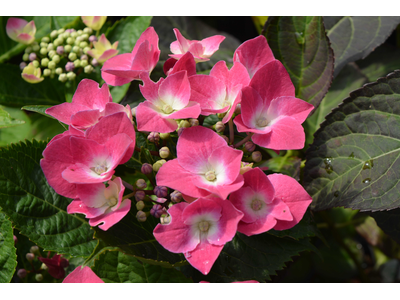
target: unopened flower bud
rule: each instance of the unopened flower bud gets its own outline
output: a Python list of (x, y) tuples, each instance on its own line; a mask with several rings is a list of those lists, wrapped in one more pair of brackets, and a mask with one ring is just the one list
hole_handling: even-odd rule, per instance
[(55, 49), (55, 47), (53, 43), (50, 43), (49, 45), (48, 43), (47, 50), (50, 51)]
[(179, 191), (175, 190), (174, 192), (170, 194), (171, 200), (171, 201), (175, 203), (179, 203), (182, 199), (182, 195)]
[[(46, 69), (43, 70), (43, 76), (46, 77), (50, 76), (52, 72), (51, 71), (51, 70), (46, 68)], [(62, 69), (60, 73), (61, 75), (62, 71)]]
[(69, 52), (68, 58), (69, 60), (74, 61), (77, 59), (77, 56), (75, 52), (71, 52), (70, 54)]
[(40, 52), (42, 55), (47, 55), (48, 51), (47, 48), (42, 48), (41, 47)]
[(91, 48), (87, 46), (83, 48), (83, 51), (86, 55), (88, 52), (89, 50), (90, 52)]
[(139, 190), (139, 192), (138, 190), (135, 194), (135, 200), (139, 202), (139, 201), (143, 201), (144, 200), (146, 195), (144, 191)]
[(81, 40), (84, 41), (88, 39), (89, 37), (89, 35), (88, 34), (84, 32), (81, 36)]
[(144, 163), (141, 168), (141, 172), (146, 175), (148, 175), (152, 173), (153, 171), (153, 166), (151, 164), (145, 163)]
[(89, 59), (87, 55), (85, 54), (80, 57), (81, 61), (84, 60), (88, 60)]
[(88, 74), (89, 74), (93, 71), (93, 67), (91, 65), (87, 65), (84, 69), (84, 72)]
[(35, 256), (33, 253), (27, 253), (26, 255), (26, 259), (30, 262), (34, 260)]
[(154, 194), (159, 198), (165, 198), (168, 194), (168, 188), (164, 186), (156, 186), (153, 191), (154, 191)]
[(73, 72), (68, 72), (67, 75), (67, 79), (70, 81), (74, 80), (76, 78), (76, 74)]
[(78, 46), (74, 46), (73, 45), (72, 50), (74, 53), (79, 53), (80, 49)]
[(97, 37), (95, 35), (91, 35), (89, 38), (89, 41), (92, 42), (97, 41)]
[(30, 57), (31, 56), (27, 53), (25, 53), (22, 58), (23, 58), (23, 61), (28, 61)]
[(234, 112), (236, 114), (240, 114), (241, 112), (241, 104), (240, 103), (236, 105)]
[(72, 47), (70, 45), (66, 45), (64, 46), (64, 50), (66, 53), (70, 53), (72, 51)]
[(41, 66), (43, 67), (47, 67), (49, 62), (49, 59), (47, 58), (43, 58), (41, 61)]
[(29, 47), (25, 48), (25, 49), (24, 53), (28, 53), (28, 54), (32, 52), (32, 47)]
[(143, 201), (140, 201), (136, 203), (136, 207), (138, 211), (140, 211), (144, 209), (145, 205)]
[(160, 218), (160, 222), (162, 225), (166, 225), (170, 223), (171, 221), (171, 216), (169, 215), (162, 215)]
[(260, 162), (262, 159), (262, 155), (260, 151), (255, 151), (251, 154), (253, 155), (251, 156), (253, 161), (256, 162)]
[(178, 137), (180, 137), (180, 135), (181, 135), (185, 128), (179, 128), (177, 131)]
[(151, 132), (148, 136), (147, 138), (149, 142), (155, 143), (159, 142), (160, 138), (160, 136), (158, 132)]
[(48, 37), (43, 37), (41, 41), (47, 43), (51, 42), (50, 41), (50, 38)]
[(93, 32), (92, 28), (88, 27), (84, 28), (83, 32), (89, 34), (91, 34)]
[(161, 160), (160, 160), (154, 163), (153, 166), (153, 171), (158, 172), (158, 171), (161, 167), (166, 161), (163, 159)]
[(40, 47), (37, 43), (32, 45), (32, 50), (35, 52), (39, 51)]
[(17, 272), (17, 276), (21, 279), (25, 278), (27, 274), (27, 271), (24, 269), (19, 269)]
[(68, 37), (66, 40), (66, 43), (69, 45), (73, 45), (75, 41), (76, 40), (72, 37)]
[(224, 123), (223, 123), (220, 121), (215, 124), (215, 128), (216, 132), (222, 132), (225, 130), (225, 126)]
[(62, 82), (68, 81), (67, 80), (67, 74), (65, 73), (63, 73), (59, 75), (58, 80)]
[(35, 68), (39, 68), (39, 64), (40, 66), (39, 61), (35, 60), (31, 62), (33, 63), (32, 64)]
[(189, 128), (191, 126), (189, 122), (187, 120), (183, 120), (179, 123), (178, 128)]
[(252, 141), (247, 141), (244, 145), (245, 150), (249, 152), (253, 152), (254, 151), (256, 146), (255, 145)]
[(54, 61), (56, 64), (60, 62), (60, 56), (56, 54), (56, 55), (53, 56), (52, 61)]
[(91, 64), (94, 66), (98, 66), (99, 64), (97, 60), (96, 59), (92, 59)]
[(68, 72), (74, 71), (72, 70), (76, 67), (75, 66), (73, 62), (69, 62), (65, 65), (65, 70)]
[(13, 234), (14, 244), (14, 245), (17, 244), (18, 240), (16, 236), (14, 235)]
[(163, 147), (159, 150), (159, 154), (161, 158), (168, 158), (170, 154), (170, 151), (168, 147)]
[(145, 222), (147, 218), (146, 213), (141, 210), (139, 210), (136, 215), (137, 220), (140, 222)]
[(29, 61), (33, 61), (36, 60), (37, 56), (36, 53), (30, 53), (29, 56)]
[(227, 113), (217, 113), (217, 117), (219, 118), (223, 118), (226, 114)]
[(82, 67), (86, 67), (88, 65), (88, 61), (86, 60), (81, 60), (80, 65)]
[(78, 34), (75, 30), (75, 32), (71, 32), (70, 36), (73, 38), (75, 38), (79, 35)]
[(48, 68), (51, 69), (55, 69), (56, 67), (56, 63), (54, 61), (50, 61), (48, 64)]
[(160, 138), (163, 140), (165, 140), (169, 138), (170, 137), (170, 133), (160, 133)]
[(50, 33), (50, 37), (53, 39), (57, 37), (58, 35), (57, 30), (54, 30)]
[(58, 46), (56, 50), (57, 54), (62, 55), (64, 54), (64, 47), (62, 46)]
[(150, 211), (150, 214), (156, 218), (160, 218), (163, 213), (164, 215), (165, 211), (166, 210), (164, 210), (162, 205), (158, 204), (154, 204)]
[(80, 67), (80, 61), (81, 60), (77, 59), (73, 61), (75, 67), (78, 68)]
[(59, 40), (58, 38), (54, 40), (53, 43), (54, 46), (57, 47), (63, 44), (61, 43), (60, 38)]
[(147, 186), (146, 181), (143, 179), (138, 179), (136, 182), (136, 186), (140, 189), (145, 189)]
[(43, 275), (39, 273), (40, 274), (36, 274), (35, 276), (35, 280), (39, 282), (41, 282), (43, 279)]
[(88, 46), (88, 43), (84, 41), (85, 42), (80, 42), (79, 47), (84, 48)]
[(64, 70), (60, 67), (58, 68), (56, 68), (55, 73), (55, 74), (60, 75), (63, 71)]
[(42, 42), (39, 44), (41, 48), (47, 48), (48, 44), (49, 43)]
[(48, 53), (48, 57), (52, 59), (57, 53), (55, 50), (50, 50)]
[(191, 127), (198, 126), (199, 124), (199, 123), (198, 119), (192, 119), (194, 118), (190, 119), (189, 118), (189, 122)]
[(64, 28), (60, 28), (57, 32), (59, 34), (61, 34), (65, 32), (65, 29)]
[(30, 248), (30, 253), (37, 254), (39, 251), (39, 247), (35, 245)]
[(65, 32), (61, 35), (64, 40), (65, 40), (70, 37), (70, 32), (69, 31), (67, 32), (68, 31)]
[(25, 62), (21, 62), (19, 66), (22, 71), (27, 65)]
[(47, 270), (48, 268), (46, 264), (42, 263), (41, 268), (43, 270)]

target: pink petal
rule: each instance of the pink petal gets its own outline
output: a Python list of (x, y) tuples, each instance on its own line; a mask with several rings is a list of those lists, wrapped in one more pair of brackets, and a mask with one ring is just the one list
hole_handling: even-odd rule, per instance
[(233, 121), (235, 124), (237, 128), (238, 132), (247, 132), (260, 133), (258, 134), (267, 136), (271, 132), (271, 128), (268, 126), (267, 126), (263, 129), (256, 129), (250, 128), (244, 124), (243, 120), (242, 119), (242, 114), (240, 114), (234, 118)]
[(234, 62), (238, 61), (244, 65), (249, 72), (250, 78), (264, 65), (275, 59), (265, 37), (261, 35), (253, 39), (246, 41), (237, 48), (234, 54)]
[(159, 109), (152, 104), (147, 101), (140, 103), (136, 109), (136, 115), (137, 125), (138, 131), (155, 131), (163, 133), (173, 132), (179, 127), (176, 121), (172, 119), (167, 119), (162, 117), (162, 116), (158, 111)]
[[(187, 39), (183, 37), (179, 30), (176, 28), (173, 29), (175, 35), (177, 39), (177, 44), (178, 42), (180, 52), (175, 52), (177, 49), (176, 45), (175, 43), (173, 47), (171, 43), (171, 52), (174, 53), (179, 54), (183, 54), (187, 52), (189, 48), (189, 43)], [(173, 49), (174, 51), (172, 51)]]
[(218, 50), (220, 45), (225, 38), (224, 36), (219, 35), (215, 35), (201, 40), (201, 44), (203, 45), (204, 49), (204, 57), (209, 57), (213, 54)]
[(181, 48), (179, 41), (175, 41), (170, 44), (170, 51), (175, 54), (183, 54)]
[(247, 127), (260, 130), (265, 130), (257, 127), (256, 123), (257, 118), (261, 115), (263, 111), (267, 110), (270, 104), (260, 96), (259, 92), (250, 86), (242, 88), (241, 114), (243, 122)]
[(179, 60), (177, 60), (173, 58), (170, 58), (166, 60), (163, 66), (163, 68), (164, 74), (168, 76), (174, 66), (177, 62)]
[(97, 123), (101, 115), (100, 111), (97, 109), (93, 110), (86, 110), (80, 111), (75, 114), (71, 116), (71, 125), (75, 126), (78, 129), (85, 129), (92, 126)]
[[(117, 55), (119, 51), (120, 50), (113, 49), (109, 49), (105, 51), (104, 51), (102, 55), (99, 57), (97, 61), (100, 63), (103, 63), (109, 59)], [(89, 50), (88, 53), (90, 52)]]
[(207, 191), (217, 196), (222, 199), (226, 199), (230, 193), (236, 191), (242, 187), (244, 182), (243, 177), (240, 173), (234, 182), (224, 185), (206, 185), (200, 176), (193, 177), (192, 180), (193, 184), (198, 187)]
[(130, 120), (131, 120), (132, 123), (132, 113), (128, 103), (125, 107), (123, 105), (116, 103), (111, 103), (113, 102), (105, 104), (107, 105), (104, 111), (104, 115), (107, 116), (116, 113), (121, 112), (125, 112)]
[(112, 102), (111, 94), (110, 94), (108, 86), (104, 83), (100, 89), (99, 84), (95, 81), (88, 79), (83, 79), (79, 84), (73, 97), (72, 102), (75, 106), (76, 104), (80, 105), (85, 106), (91, 109), (97, 109), (101, 111), (104, 110), (107, 103)]
[(134, 56), (130, 53), (123, 54), (117, 55), (107, 60), (104, 64), (101, 70), (101, 75), (105, 82), (110, 85), (115, 86), (120, 86), (130, 82), (135, 78), (139, 78), (140, 73), (142, 73), (142, 70), (136, 70), (132, 71), (131, 67)]
[(303, 123), (308, 116), (310, 112), (314, 109), (314, 106), (300, 99), (293, 97), (279, 97), (271, 101), (268, 113), (277, 117), (280, 116), (289, 116), (297, 120), (300, 124)]
[(83, 164), (79, 163), (80, 164), (74, 164), (67, 167), (62, 173), (62, 178), (69, 182), (69, 183), (86, 184), (101, 183), (110, 180), (115, 171), (111, 170), (103, 173), (99, 175), (93, 171), (87, 166)]
[(168, 75), (171, 75), (178, 72), (183, 70), (187, 71), (187, 76), (189, 77), (195, 75), (196, 75), (196, 63), (194, 59), (192, 54), (190, 52), (186, 52), (176, 63), (175, 59), (171, 58), (167, 60), (164, 66), (168, 63), (167, 62), (168, 60), (170, 64), (173, 64), (171, 60), (175, 60), (175, 64), (171, 66), (172, 70), (169, 71)]
[(196, 41), (192, 41), (192, 42), (189, 47), (188, 52), (192, 53), (193, 56), (196, 62), (208, 61), (209, 60), (207, 56), (206, 58), (204, 55), (204, 48), (201, 42)]
[(275, 219), (285, 221), (291, 221), (293, 220), (293, 216), (291, 215), (290, 210), (286, 203), (279, 199), (280, 198), (275, 198), (273, 202), (272, 204), (271, 202), (269, 214), (275, 218)]
[(130, 209), (131, 205), (131, 200), (127, 199), (125, 199), (121, 204), (118, 209), (114, 211), (110, 210), (109, 209), (106, 213), (95, 218), (91, 218), (89, 221), (90, 226), (95, 226), (101, 223), (104, 223), (98, 227), (105, 231), (109, 229), (112, 226), (119, 222), (121, 219), (127, 215)]
[[(227, 123), (232, 117), (232, 116), (234, 113), (237, 105), (241, 102), (242, 94), (241, 89), (242, 91), (242, 85), (238, 84), (240, 85), (238, 85), (234, 87), (230, 90), (230, 94), (227, 96), (230, 97), (234, 97), (233, 103), (232, 104), (226, 115), (224, 117), (222, 121), (223, 123)], [(229, 97), (228, 100), (230, 102), (231, 102), (230, 99)]]
[(291, 177), (281, 174), (272, 174), (267, 176), (275, 188), (275, 197), (283, 201), (288, 206), (293, 217), (293, 221), (280, 221), (279, 219), (274, 229), (277, 230), (285, 230), (291, 228), (297, 224), (303, 218), (308, 206), (312, 203), (312, 198), (296, 180)]
[(236, 86), (240, 84), (244, 87), (248, 85), (250, 81), (249, 75), (245, 67), (239, 62), (235, 62), (231, 70), (228, 69), (225, 61), (218, 61), (210, 71), (210, 75), (219, 79), (224, 82), (227, 87), (227, 93), (229, 94), (231, 89)]
[[(132, 51), (132, 55), (135, 56), (140, 46), (143, 42), (148, 41), (149, 46), (148, 47), (152, 49), (153, 53), (152, 57), (158, 61), (158, 59), (160, 52), (158, 45), (159, 41), (159, 38), (157, 34), (154, 29), (154, 27), (150, 26), (143, 32), (137, 41)], [(158, 57), (157, 55), (158, 52)]]
[(248, 236), (259, 234), (266, 232), (273, 228), (277, 223), (277, 221), (272, 215), (268, 214), (263, 218), (257, 219), (256, 221), (252, 223), (248, 223), (240, 222), (238, 226), (238, 231)]
[(226, 95), (226, 87), (224, 83), (220, 80), (218, 78), (207, 75), (194, 75), (189, 78), (190, 85), (191, 89), (191, 94), (190, 101), (194, 101), (199, 103), (202, 109), (207, 109), (210, 111), (219, 110), (226, 107), (225, 101)]
[(187, 71), (181, 71), (168, 76), (160, 85), (159, 88), (159, 96), (165, 103), (170, 105), (174, 110), (180, 110), (188, 104), (190, 96), (191, 89), (187, 75)]
[(104, 281), (102, 280), (87, 266), (84, 267), (78, 266), (75, 270), (68, 275), (63, 281), (63, 283), (104, 283)]
[(100, 184), (78, 184), (77, 187), (77, 193), (81, 202), (83, 202), (86, 206), (93, 207), (98, 207), (96, 208), (103, 206), (107, 201), (106, 197), (105, 197), (104, 193), (106, 186), (102, 183), (98, 183)]
[(218, 198), (208, 199), (200, 198), (189, 205), (185, 207), (181, 214), (183, 221), (186, 225), (191, 225), (196, 223), (196, 217), (209, 214), (212, 215), (213, 219), (217, 222), (221, 217), (222, 207), (220, 203)]
[(224, 246), (221, 246), (209, 244), (207, 240), (205, 240), (198, 245), (194, 250), (184, 253), (185, 257), (189, 263), (203, 274), (206, 275), (210, 272), (211, 268), (221, 252)]
[(196, 102), (192, 101), (189, 101), (188, 105), (185, 107), (177, 111), (170, 114), (169, 117), (169, 118), (174, 119), (181, 119), (194, 118), (198, 118), (201, 112), (200, 104)]
[(262, 193), (268, 200), (267, 204), (268, 203), (271, 203), (274, 198), (275, 192), (273, 185), (272, 185), (267, 176), (260, 168), (254, 168), (244, 174), (245, 186), (249, 186), (255, 191), (258, 193)]
[(143, 82), (143, 85), (139, 85), (140, 91), (145, 99), (151, 103), (156, 105), (156, 104), (160, 102), (159, 95), (158, 93), (160, 85), (163, 81), (164, 79), (162, 78), (157, 82), (156, 83), (151, 80), (149, 76), (149, 73), (142, 73), (140, 77), (140, 78)]
[(67, 125), (71, 125), (71, 116), (77, 113), (77, 112), (90, 109), (89, 107), (83, 105), (65, 102), (65, 103), (60, 104), (46, 109), (46, 114), (47, 114), (55, 118), (61, 122), (67, 124)]
[[(93, 218), (102, 215), (108, 208), (108, 206), (105, 206), (97, 208), (89, 207), (83, 203), (80, 199), (75, 199), (68, 205), (67, 210), (68, 214), (77, 213), (83, 214), (88, 218)], [(79, 186), (79, 185), (80, 184), (76, 185)]]

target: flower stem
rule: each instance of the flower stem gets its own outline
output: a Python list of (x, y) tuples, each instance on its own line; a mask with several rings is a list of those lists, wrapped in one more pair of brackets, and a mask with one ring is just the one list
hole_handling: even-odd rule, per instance
[(228, 123), (229, 125), (229, 132), (230, 136), (229, 140), (229, 144), (233, 144), (234, 140), (234, 131), (232, 118), (231, 118)]
[(232, 147), (237, 148), (245, 143), (250, 140), (252, 136), (254, 133), (250, 133), (249, 135), (239, 142)]
[(134, 197), (135, 196), (135, 192), (134, 192), (132, 193), (131, 193), (127, 195), (122, 198), (122, 201), (131, 197)]
[(123, 184), (125, 187), (126, 188), (135, 192), (135, 190), (133, 186), (125, 181), (121, 179)]

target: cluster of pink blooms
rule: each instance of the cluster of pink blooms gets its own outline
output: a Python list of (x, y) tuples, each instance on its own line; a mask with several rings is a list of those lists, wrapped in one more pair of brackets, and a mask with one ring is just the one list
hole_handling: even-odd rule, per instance
[[(184, 38), (178, 30), (174, 29), (177, 40), (171, 44), (171, 58), (163, 65), (167, 77), (154, 82), (149, 77), (159, 59), (158, 35), (151, 26), (140, 37), (131, 53), (120, 54), (106, 61), (102, 69), (102, 76), (106, 83), (113, 86), (126, 84), (133, 80), (142, 80), (140, 90), (145, 100), (135, 108), (137, 131), (165, 133), (178, 131), (179, 136), (176, 147), (177, 157), (162, 164), (155, 177), (157, 185), (178, 190), (186, 201), (174, 204), (167, 211), (171, 222), (157, 225), (153, 233), (157, 241), (166, 249), (175, 253), (183, 253), (189, 263), (203, 274), (208, 274), (226, 243), (232, 240), (237, 232), (250, 236), (263, 233), (271, 229), (284, 230), (293, 227), (301, 220), (312, 199), (295, 179), (281, 174), (266, 175), (260, 168), (242, 167), (243, 151), (237, 149), (242, 143), (233, 146), (233, 140), (228, 140), (209, 128), (198, 126), (179, 128), (178, 123), (186, 119), (197, 119), (200, 115), (223, 114), (222, 123), (236, 124), (237, 131), (247, 133), (245, 140), (250, 141), (259, 146), (275, 150), (300, 149), (304, 147), (305, 136), (302, 124), (313, 109), (312, 105), (295, 97), (295, 89), (285, 68), (273, 55), (264, 36), (260, 36), (245, 42), (236, 49), (233, 58), (233, 66), (229, 69), (224, 61), (217, 62), (208, 75), (196, 74), (196, 63), (208, 60), (224, 40), (224, 36), (214, 36), (198, 41), (190, 41)], [(68, 213), (84, 213), (92, 226), (103, 223), (100, 228), (106, 230), (124, 217), (131, 207), (131, 200), (123, 198), (124, 187), (120, 178), (113, 178), (114, 169), (120, 164), (127, 162), (133, 153), (135, 145), (135, 134), (130, 108), (112, 102), (107, 84), (100, 88), (92, 80), (84, 80), (79, 85), (72, 102), (50, 108), (46, 112), (69, 126), (69, 130), (55, 137), (44, 150), (41, 165), (49, 183), (58, 194), (74, 199), (68, 207)]]

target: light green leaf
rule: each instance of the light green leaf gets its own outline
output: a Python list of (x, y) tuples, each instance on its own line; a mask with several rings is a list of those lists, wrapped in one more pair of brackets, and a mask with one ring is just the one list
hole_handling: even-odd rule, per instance
[(55, 119), (53, 117), (45, 113), (46, 109), (47, 109), (53, 106), (47, 105), (32, 105), (28, 106), (24, 106), (20, 109), (23, 110), (29, 111), (36, 112), (50, 118), (51, 118)]
[(0, 107), (0, 129), (3, 128), (11, 127), (20, 125), (25, 123), (25, 121), (12, 118), (9, 113)]

